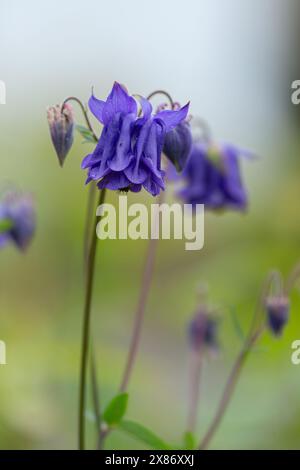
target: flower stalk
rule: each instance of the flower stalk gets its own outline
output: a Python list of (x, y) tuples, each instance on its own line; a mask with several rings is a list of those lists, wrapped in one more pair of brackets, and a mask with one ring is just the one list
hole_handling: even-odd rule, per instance
[[(86, 390), (86, 386), (87, 368), (89, 347), (90, 331), (90, 326), (91, 308), (93, 288), (97, 242), (96, 225), (97, 227), (97, 218), (95, 218), (92, 235), (87, 261), (86, 287), (83, 319), (82, 340), (81, 358), (80, 377), (79, 406), (79, 449), (84, 451), (85, 443), (85, 431), (84, 418)], [(100, 191), (98, 205), (104, 204), (106, 189)]]

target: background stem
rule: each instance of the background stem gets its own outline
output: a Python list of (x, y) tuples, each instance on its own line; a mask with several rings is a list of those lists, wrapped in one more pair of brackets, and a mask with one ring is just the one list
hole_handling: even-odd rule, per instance
[(197, 412), (199, 403), (200, 387), (200, 380), (202, 365), (202, 351), (191, 351), (189, 361), (189, 400), (188, 404), (187, 427), (187, 432), (195, 433), (195, 431), (197, 420)]

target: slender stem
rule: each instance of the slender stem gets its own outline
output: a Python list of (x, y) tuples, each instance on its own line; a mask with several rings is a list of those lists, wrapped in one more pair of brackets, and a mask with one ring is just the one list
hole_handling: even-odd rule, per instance
[(171, 109), (175, 108), (174, 107), (174, 102), (170, 94), (167, 92), (163, 90), (157, 90), (148, 95), (147, 100), (149, 100), (155, 96), (161, 94), (159, 95), (163, 95), (168, 99)]
[(98, 142), (98, 138), (94, 131), (91, 123), (88, 116), (86, 108), (80, 99), (74, 96), (71, 96), (67, 98), (63, 101), (61, 112), (63, 112), (65, 104), (70, 101), (74, 101), (78, 103), (81, 108), (83, 114), (86, 121), (86, 123), (93, 136), (96, 142), (97, 140)]
[(256, 333), (252, 335), (250, 339), (246, 341), (246, 342), (239, 354), (233, 366), (225, 386), (220, 403), (215, 416), (208, 430), (200, 444), (198, 449), (203, 450), (207, 448), (212, 438), (220, 424), (235, 389), (236, 385), (244, 364), (246, 360), (251, 349), (259, 338), (264, 330), (264, 328), (260, 328)]
[(195, 431), (197, 420), (197, 413), (199, 401), (200, 391), (200, 381), (202, 365), (202, 351), (191, 351), (190, 357), (189, 372), (190, 377), (189, 384), (190, 389), (189, 390), (188, 414), (187, 419), (187, 432), (195, 433)]
[[(126, 391), (132, 372), (135, 362), (137, 354), (146, 307), (149, 294), (152, 282), (155, 261), (155, 257), (158, 243), (158, 239), (154, 239), (150, 238), (148, 245), (142, 280), (141, 289), (136, 310), (132, 335), (127, 360), (122, 379), (120, 387), (120, 392)], [(164, 192), (160, 192), (159, 204), (162, 204), (164, 197)], [(155, 223), (158, 224), (158, 215)]]
[(86, 214), (85, 226), (84, 235), (84, 259), (85, 271), (86, 273), (88, 261), (89, 247), (91, 242), (93, 222), (93, 217), (95, 212), (95, 208), (96, 196), (98, 189), (95, 181), (91, 181), (89, 187), (87, 207)]
[[(85, 299), (83, 320), (82, 341), (81, 366), (80, 371), (80, 383), (79, 406), (79, 449), (84, 450), (85, 438), (84, 414), (85, 406), (85, 391), (86, 385), (87, 365), (89, 344), (90, 328), (90, 317), (93, 286), (95, 262), (97, 243), (96, 227), (98, 222), (95, 216), (92, 238), (89, 250), (87, 265), (86, 288)], [(99, 205), (103, 204), (105, 197), (105, 188), (100, 192), (99, 199)]]
[(298, 263), (292, 270), (286, 282), (286, 287), (285, 285), (284, 293), (285, 295), (289, 295), (291, 291), (294, 286), (296, 281), (299, 279), (300, 275), (300, 263)]
[(96, 421), (96, 428), (97, 444), (97, 448), (101, 447), (100, 446), (99, 438), (100, 434), (101, 426), (101, 410), (99, 396), (99, 389), (97, 376), (95, 356), (94, 355), (94, 350), (92, 342), (91, 343), (90, 365), (91, 371), (92, 399), (93, 403)]

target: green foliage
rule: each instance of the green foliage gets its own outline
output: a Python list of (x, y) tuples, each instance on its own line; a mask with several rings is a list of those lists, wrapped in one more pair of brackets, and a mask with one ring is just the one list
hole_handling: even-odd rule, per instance
[(79, 125), (75, 125), (77, 130), (83, 138), (83, 143), (96, 143), (97, 141), (94, 136), (92, 132), (87, 128), (83, 126)]
[(0, 234), (3, 233), (4, 233), (11, 229), (13, 224), (11, 223), (13, 222), (9, 219), (4, 219), (0, 221)]
[(159, 437), (150, 430), (144, 426), (140, 424), (133, 421), (124, 420), (119, 423), (119, 428), (123, 431), (131, 435), (142, 442), (147, 445), (151, 448), (158, 450), (167, 450), (173, 448), (165, 442)]
[(127, 408), (128, 400), (128, 394), (126, 393), (122, 393), (117, 395), (110, 401), (103, 414), (103, 420), (110, 426), (114, 426), (118, 424), (124, 416), (126, 412)]
[(192, 450), (195, 449), (196, 445), (196, 442), (194, 434), (191, 432), (185, 432), (183, 437), (184, 447), (184, 448), (188, 450)]

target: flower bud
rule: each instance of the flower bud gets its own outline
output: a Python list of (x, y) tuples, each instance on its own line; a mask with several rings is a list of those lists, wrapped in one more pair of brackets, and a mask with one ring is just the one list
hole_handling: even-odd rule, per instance
[(214, 351), (218, 350), (219, 347), (217, 337), (217, 323), (216, 319), (212, 317), (205, 307), (198, 311), (195, 315), (190, 323), (188, 331), (190, 345), (192, 349), (199, 352), (203, 348), (201, 347), (206, 347), (211, 350)]
[(167, 133), (165, 137), (163, 151), (167, 157), (174, 165), (177, 171), (180, 172), (184, 169), (192, 148), (192, 136), (189, 123), (187, 121), (183, 121), (172, 130)]
[(73, 142), (74, 126), (74, 122), (73, 109), (67, 102), (62, 109), (62, 105), (51, 106), (47, 110), (47, 117), (50, 130), (51, 138), (57, 154), (59, 161), (60, 165), (62, 166), (69, 151), (71, 147)]
[(269, 328), (274, 335), (279, 336), (281, 335), (284, 327), (288, 321), (289, 317), (290, 303), (288, 298), (282, 295), (280, 296), (274, 296), (267, 298), (266, 303), (266, 308), (268, 324)]

